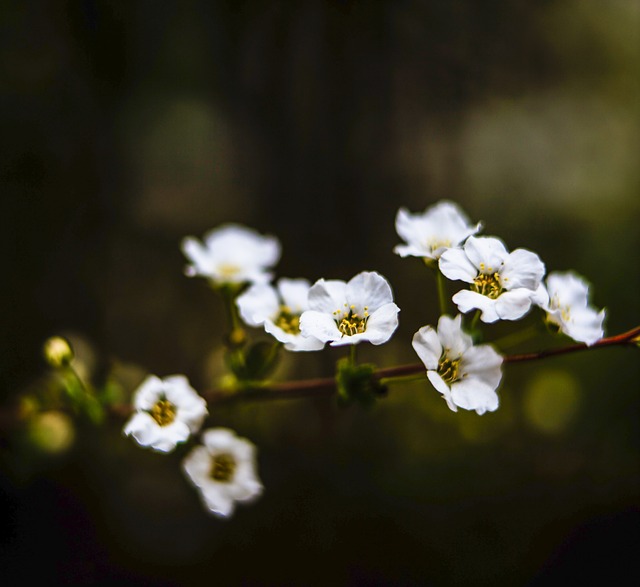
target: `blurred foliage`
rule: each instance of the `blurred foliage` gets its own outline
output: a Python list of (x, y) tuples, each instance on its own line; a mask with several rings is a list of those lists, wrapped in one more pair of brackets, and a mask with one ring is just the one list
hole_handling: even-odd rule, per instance
[[(221, 304), (204, 282), (185, 278), (179, 241), (230, 220), (279, 236), (284, 246), (278, 276), (345, 279), (364, 269), (378, 270), (393, 284), (401, 325), (389, 345), (359, 348), (360, 360), (386, 366), (417, 361), (408, 341), (420, 326), (437, 321), (436, 286), (420, 261), (395, 257), (394, 215), (401, 205), (417, 211), (442, 198), (453, 199), (511, 248), (524, 247), (538, 252), (550, 270), (575, 269), (593, 283), (593, 303), (608, 310), (607, 333), (616, 333), (640, 323), (638, 263), (640, 7), (634, 0), (487, 0), (369, 2), (352, 0), (135, 2), (87, 0), (70, 3), (0, 3), (0, 210), (6, 278), (0, 323), (2, 403), (8, 405), (50, 375), (41, 353), (42, 342), (58, 332), (72, 339), (81, 378), (126, 400), (146, 373), (186, 373), (196, 389), (209, 389), (224, 372), (225, 315)], [(34, 456), (34, 469), (25, 468), (21, 440), (0, 439), (0, 489), (7, 503), (0, 516), (0, 562), (7, 585), (34, 579), (50, 584), (240, 584), (549, 585), (568, 578), (623, 584), (639, 577), (633, 558), (639, 537), (640, 439), (637, 353), (632, 349), (604, 349), (595, 353), (507, 367), (496, 414), (452, 413), (426, 382), (395, 387), (367, 411), (356, 405), (340, 410), (327, 398), (228, 406), (213, 411), (207, 424), (230, 426), (257, 445), (265, 496), (224, 524), (207, 516), (178, 468), (186, 447), (167, 457), (139, 449), (121, 434), (121, 420), (96, 427), (70, 421), (65, 409), (22, 406), (35, 416), (24, 437), (43, 447), (67, 449), (58, 457)], [(342, 353), (330, 348), (321, 353), (284, 353), (275, 375), (281, 379), (330, 375)], [(487, 341), (509, 334), (512, 325), (488, 325)], [(542, 337), (516, 350), (546, 345)]]

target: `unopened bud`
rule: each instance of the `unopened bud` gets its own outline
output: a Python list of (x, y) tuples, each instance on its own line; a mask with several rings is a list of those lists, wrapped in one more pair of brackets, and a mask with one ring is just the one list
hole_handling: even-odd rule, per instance
[(50, 365), (57, 368), (68, 365), (72, 361), (74, 354), (69, 342), (65, 339), (59, 336), (54, 336), (47, 340), (44, 345), (44, 354), (45, 358)]
[(29, 427), (29, 436), (33, 444), (40, 449), (49, 453), (61, 453), (66, 451), (73, 443), (75, 436), (75, 430), (73, 422), (69, 416), (59, 411), (48, 411), (34, 416)]

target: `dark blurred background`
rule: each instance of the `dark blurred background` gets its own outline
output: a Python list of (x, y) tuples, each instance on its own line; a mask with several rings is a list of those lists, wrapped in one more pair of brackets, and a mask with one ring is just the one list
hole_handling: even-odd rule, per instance
[[(618, 333), (640, 323), (638, 253), (640, 4), (634, 0), (449, 0), (254, 2), (237, 0), (0, 2), (0, 192), (5, 281), (1, 303), (2, 402), (9, 402), (46, 372), (40, 347), (52, 333), (69, 336), (88, 377), (116, 373), (128, 395), (145, 374), (185, 373), (198, 390), (210, 389), (222, 371), (220, 343), (225, 331), (223, 308), (203, 280), (185, 278), (179, 241), (232, 220), (278, 236), (284, 246), (278, 276), (347, 279), (363, 269), (378, 270), (391, 281), (401, 313), (401, 326), (389, 345), (361, 349), (361, 357), (383, 366), (417, 361), (409, 342), (418, 327), (438, 320), (434, 282), (419, 260), (395, 257), (394, 213), (403, 205), (416, 212), (443, 198), (455, 200), (490, 234), (539, 253), (550, 270), (574, 269), (591, 280), (594, 305), (607, 308), (607, 334)], [(543, 362), (508, 366), (500, 392), (502, 405), (495, 414), (452, 413), (426, 382), (396, 388), (372, 410), (335, 408), (332, 398), (256, 404), (213, 411), (207, 424), (231, 427), (257, 444), (265, 496), (224, 523), (207, 515), (178, 469), (184, 449), (165, 457), (138, 448), (121, 434), (121, 422), (75, 431), (75, 444), (64, 456), (34, 457), (9, 438), (1, 443), (0, 583), (178, 585), (560, 585), (579, 578), (589, 584), (634, 584), (640, 577), (635, 559), (640, 545), (640, 405), (638, 356), (632, 349), (607, 349)], [(281, 378), (330, 374), (340, 351), (289, 355), (276, 375)], [(514, 324), (488, 326), (489, 339), (514, 331)], [(545, 338), (521, 349), (554, 344)]]

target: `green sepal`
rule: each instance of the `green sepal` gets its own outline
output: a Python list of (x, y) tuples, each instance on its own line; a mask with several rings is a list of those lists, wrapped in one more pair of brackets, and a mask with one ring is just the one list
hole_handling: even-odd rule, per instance
[(343, 358), (338, 361), (336, 367), (336, 381), (338, 405), (346, 407), (354, 403), (358, 403), (365, 407), (371, 407), (375, 402), (378, 397), (386, 393), (386, 386), (382, 385), (374, 376), (375, 370), (375, 365), (369, 364), (354, 365), (349, 358)]
[(280, 356), (279, 352), (281, 345), (280, 343), (257, 342), (249, 347), (245, 352), (238, 350), (229, 351), (226, 355), (226, 361), (229, 368), (238, 380), (242, 382), (252, 382), (264, 380), (274, 371), (278, 364)]

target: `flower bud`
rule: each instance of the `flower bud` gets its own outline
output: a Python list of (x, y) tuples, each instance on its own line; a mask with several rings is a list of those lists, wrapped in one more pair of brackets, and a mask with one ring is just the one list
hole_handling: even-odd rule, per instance
[(68, 341), (60, 336), (55, 336), (50, 338), (45, 342), (43, 350), (45, 358), (50, 366), (58, 368), (68, 365), (74, 357), (73, 351)]

